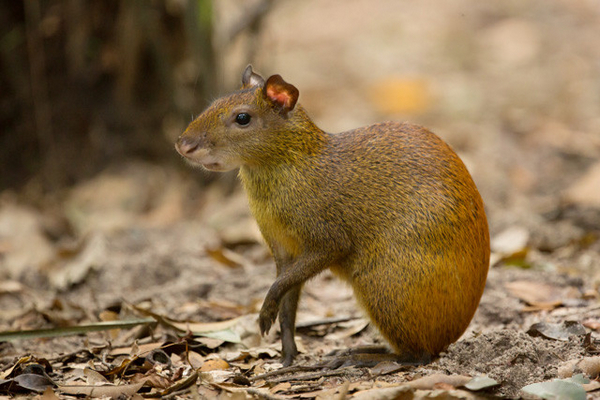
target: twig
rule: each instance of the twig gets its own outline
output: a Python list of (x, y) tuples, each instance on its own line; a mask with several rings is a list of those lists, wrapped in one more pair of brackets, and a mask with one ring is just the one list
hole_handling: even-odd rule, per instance
[(310, 366), (298, 365), (291, 366), (282, 368), (249, 378), (250, 381), (253, 382), (259, 380), (268, 378), (273, 376), (277, 376), (289, 373), (292, 373), (302, 371), (311, 371), (322, 368), (322, 365), (314, 365)]
[(275, 383), (279, 383), (291, 381), (304, 381), (318, 379), (329, 376), (334, 376), (341, 375), (347, 372), (349, 370), (354, 368), (352, 367), (346, 367), (342, 368), (329, 371), (320, 371), (312, 373), (302, 375), (298, 375), (286, 377), (281, 377), (277, 379), (271, 380), (269, 382)]
[(295, 324), (297, 329), (304, 329), (322, 325), (328, 325), (356, 320), (362, 317), (338, 317), (336, 318), (328, 318), (320, 320), (310, 321)]

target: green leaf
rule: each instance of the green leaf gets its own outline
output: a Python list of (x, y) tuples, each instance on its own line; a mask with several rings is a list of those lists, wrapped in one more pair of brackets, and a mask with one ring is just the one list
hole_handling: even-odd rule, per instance
[(486, 376), (477, 376), (472, 379), (466, 384), (465, 383), (465, 388), (470, 389), (468, 390), (476, 391), (480, 390), (499, 385), (499, 382), (493, 379)]
[(544, 399), (563, 400), (586, 400), (586, 393), (583, 387), (579, 384), (563, 380), (553, 380), (555, 381), (544, 382), (528, 385), (522, 388), (523, 391), (529, 394), (535, 395)]

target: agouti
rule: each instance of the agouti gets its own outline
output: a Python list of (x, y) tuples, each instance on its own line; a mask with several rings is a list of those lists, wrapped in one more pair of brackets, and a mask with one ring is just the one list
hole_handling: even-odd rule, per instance
[(298, 353), (294, 339), (296, 312), (302, 284), (327, 268), (351, 285), (358, 301), (400, 359), (407, 362), (426, 362), (460, 337), (472, 319), (485, 286), (490, 252), (488, 227), (482, 199), (469, 173), (456, 153), (436, 135), (422, 127), (406, 123), (387, 122), (336, 134), (327, 133), (317, 127), (298, 103), (299, 91), (276, 74), (265, 80), (249, 67), (243, 73), (241, 90), (218, 99), (188, 126), (175, 145), (178, 152), (192, 162), (212, 171), (227, 171), (239, 167), (239, 175), (248, 196), (251, 210), (275, 259), (277, 276), (264, 301), (259, 317), (260, 332), (267, 333), (279, 314), (284, 365), (290, 365)]

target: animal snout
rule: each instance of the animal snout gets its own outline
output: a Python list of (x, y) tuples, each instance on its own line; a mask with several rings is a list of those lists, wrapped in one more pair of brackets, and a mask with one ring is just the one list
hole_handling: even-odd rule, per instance
[(200, 136), (181, 135), (178, 139), (175, 146), (178, 152), (183, 155), (188, 155), (194, 152), (200, 147), (202, 140)]

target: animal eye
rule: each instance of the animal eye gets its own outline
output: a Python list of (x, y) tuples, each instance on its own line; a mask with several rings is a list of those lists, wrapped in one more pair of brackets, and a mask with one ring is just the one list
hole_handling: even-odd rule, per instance
[(244, 126), (250, 123), (251, 117), (248, 113), (240, 113), (236, 116), (235, 121), (238, 125)]

